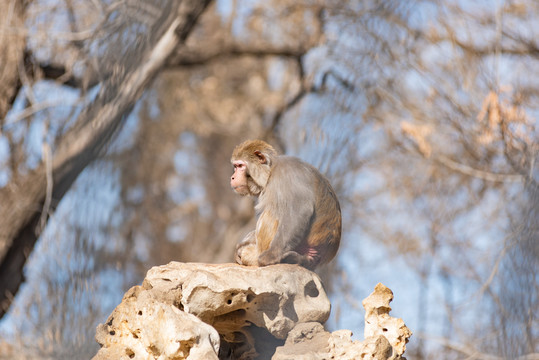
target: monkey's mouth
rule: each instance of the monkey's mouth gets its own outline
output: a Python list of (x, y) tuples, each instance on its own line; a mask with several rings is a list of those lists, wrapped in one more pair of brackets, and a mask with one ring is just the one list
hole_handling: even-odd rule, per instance
[(247, 186), (245, 185), (237, 185), (239, 186), (232, 187), (235, 192), (241, 195), (245, 195), (248, 194), (249, 191)]

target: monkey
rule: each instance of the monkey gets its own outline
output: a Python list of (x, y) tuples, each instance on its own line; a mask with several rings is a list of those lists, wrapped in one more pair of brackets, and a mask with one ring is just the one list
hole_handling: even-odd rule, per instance
[(238, 264), (252, 266), (264, 266), (281, 263), (297, 264), (313, 271), (318, 265), (326, 263), (335, 257), (340, 243), (342, 223), (340, 205), (334, 190), (327, 179), (314, 167), (295, 157), (281, 155), (269, 144), (261, 140), (248, 140), (237, 146), (233, 151), (231, 161), (234, 171), (230, 181), (232, 189), (239, 195), (257, 197), (255, 208), (257, 216), (256, 227), (240, 241), (236, 247), (235, 259)]

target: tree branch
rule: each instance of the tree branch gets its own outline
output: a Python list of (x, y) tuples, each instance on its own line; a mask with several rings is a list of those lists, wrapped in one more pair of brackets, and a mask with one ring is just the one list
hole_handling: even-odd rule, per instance
[(523, 176), (519, 175), (511, 174), (499, 174), (476, 169), (471, 167), (454, 161), (445, 156), (442, 155), (435, 157), (436, 161), (451, 169), (466, 175), (488, 181), (497, 182), (519, 182), (524, 180)]
[[(54, 185), (49, 207), (53, 210), (78, 176), (87, 165), (98, 157), (121, 126), (137, 100), (163, 67), (167, 59), (178, 45), (185, 40), (210, 0), (185, 0), (180, 3), (172, 1), (174, 11), (167, 17), (163, 27), (165, 31), (141, 57), (140, 65), (120, 78), (111, 77), (105, 82), (96, 98), (78, 118), (75, 125), (61, 140), (52, 158), (52, 175)], [(0, 250), (0, 317), (4, 315), (24, 279), (22, 270), (28, 256), (33, 248), (38, 236), (36, 231), (47, 196), (47, 172), (43, 162), (37, 169), (21, 177), (0, 190), (0, 244), (5, 244)]]

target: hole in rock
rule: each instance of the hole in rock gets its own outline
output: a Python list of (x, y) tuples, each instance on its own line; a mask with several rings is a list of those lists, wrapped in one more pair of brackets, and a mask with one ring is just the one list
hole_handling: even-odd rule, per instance
[(314, 298), (319, 296), (319, 291), (314, 281), (311, 280), (310, 282), (306, 284), (304, 291), (304, 295), (309, 297), (313, 297)]

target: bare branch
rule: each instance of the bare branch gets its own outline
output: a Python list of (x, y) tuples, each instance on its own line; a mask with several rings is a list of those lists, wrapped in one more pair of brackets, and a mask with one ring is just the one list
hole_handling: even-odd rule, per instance
[(520, 182), (524, 180), (523, 176), (519, 175), (509, 174), (501, 174), (493, 173), (481, 170), (475, 169), (467, 165), (462, 164), (452, 160), (447, 157), (442, 155), (439, 155), (433, 158), (438, 162), (451, 169), (466, 175), (488, 181), (497, 182)]
[(36, 229), (36, 234), (37, 236), (42, 232), (45, 227), (51, 206), (53, 187), (52, 157), (52, 153), (49, 144), (43, 142), (42, 151), (45, 165), (46, 179), (46, 190), (45, 199), (39, 223), (39, 228)]
[(278, 56), (283, 57), (300, 58), (306, 53), (307, 49), (296, 49), (285, 47), (262, 46), (260, 47), (246, 47), (235, 44), (230, 44), (215, 48), (204, 48), (204, 52), (191, 51), (184, 49), (188, 51), (183, 52), (180, 50), (175, 56), (171, 57), (167, 63), (168, 67), (180, 66), (184, 67), (205, 65), (212, 62), (212, 61), (244, 56), (261, 57)]
[(60, 100), (55, 101), (45, 101), (39, 102), (31, 106), (26, 108), (18, 113), (12, 114), (8, 117), (8, 122), (2, 125), (2, 130), (4, 130), (10, 126), (35, 114), (43, 110), (53, 108), (64, 104), (66, 103)]

